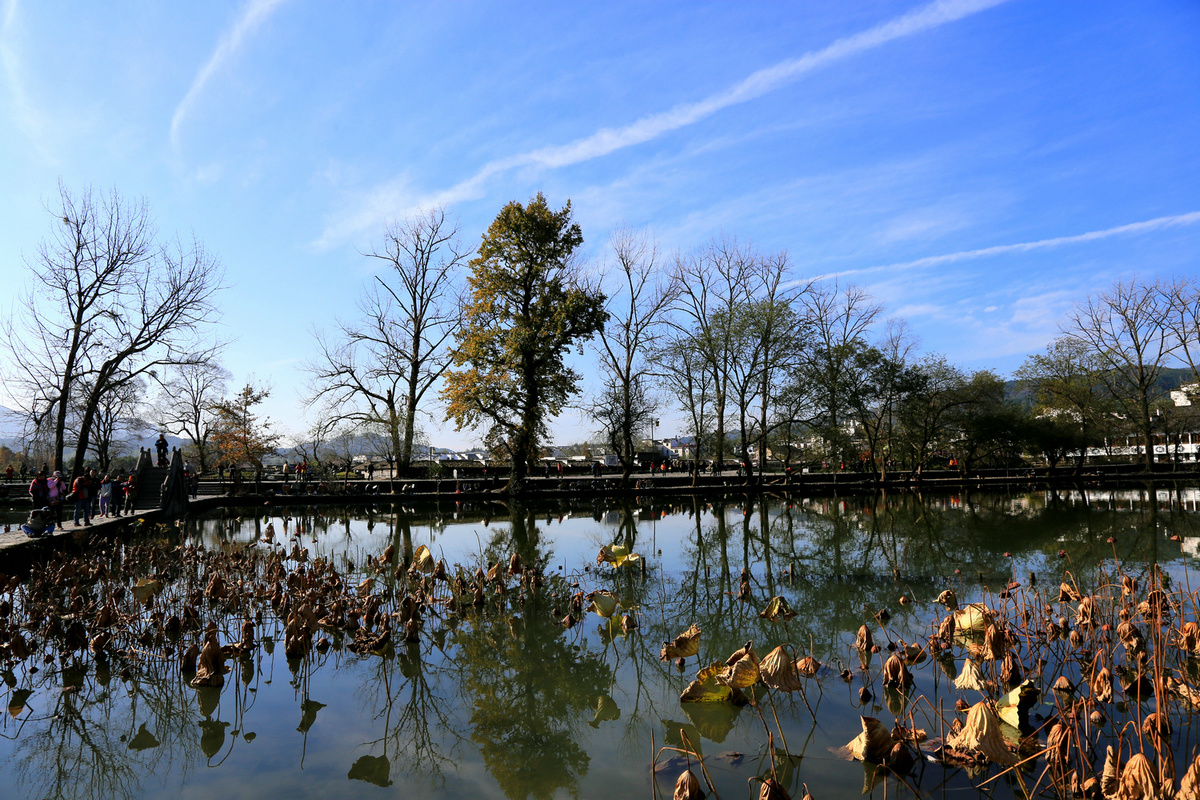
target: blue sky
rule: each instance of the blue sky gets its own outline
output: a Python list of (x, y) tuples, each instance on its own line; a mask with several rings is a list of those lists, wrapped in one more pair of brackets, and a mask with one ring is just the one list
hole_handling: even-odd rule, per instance
[[(269, 414), (286, 431), (304, 430), (302, 361), (311, 354), (311, 329), (353, 314), (355, 297), (375, 266), (359, 254), (379, 243), (385, 223), (423, 205), (444, 204), (473, 244), (504, 203), (543, 191), (555, 207), (571, 199), (592, 263), (601, 262), (609, 234), (620, 225), (651, 231), (668, 254), (731, 235), (764, 251), (786, 250), (797, 276), (858, 283), (914, 329), (924, 350), (941, 352), (964, 368), (1009, 372), (1051, 340), (1070, 306), (1121, 276), (1195, 276), (1200, 254), (1200, 2), (947, 1), (943, 2), (650, 3), (328, 2), (281, 0), (200, 3), (0, 1), (0, 297), (7, 307), (26, 278), (26, 262), (49, 229), (57, 181), (146, 198), (163, 233), (194, 234), (222, 259), (231, 288), (222, 296), (221, 335), (231, 341), (223, 361), (240, 383), (252, 377), (273, 387)], [(424, 425), (438, 445), (467, 446), (479, 436), (442, 427), (436, 412)], [(568, 413), (555, 433), (571, 440), (593, 426)]]

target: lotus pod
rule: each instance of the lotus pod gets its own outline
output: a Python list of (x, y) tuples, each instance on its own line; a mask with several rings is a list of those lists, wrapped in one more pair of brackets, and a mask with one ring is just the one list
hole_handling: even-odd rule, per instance
[(954, 616), (956, 632), (973, 633), (983, 632), (991, 623), (995, 616), (994, 612), (981, 603), (973, 603), (959, 608), (954, 611)]
[(884, 665), (883, 672), (883, 678), (886, 685), (893, 687), (906, 688), (912, 684), (912, 677), (904, 663), (897, 655), (892, 654), (887, 660)]
[(610, 618), (616, 610), (618, 605), (618, 600), (616, 596), (611, 593), (604, 590), (597, 590), (588, 595), (588, 598), (591, 602), (587, 610), (593, 611), (603, 618)]
[(759, 666), (761, 677), (765, 685), (772, 689), (787, 692), (792, 692), (801, 689), (803, 685), (796, 668), (795, 663), (785, 650), (784, 646), (780, 645), (773, 649), (761, 662)]
[(1145, 651), (1145, 638), (1139, 629), (1130, 622), (1122, 622), (1117, 626), (1116, 631), (1117, 636), (1125, 647), (1127, 651), (1136, 652)]
[(987, 683), (978, 665), (968, 657), (964, 662), (958, 676), (954, 681), (954, 685), (961, 690), (974, 690), (983, 693), (988, 693)]
[(855, 648), (861, 652), (866, 651), (870, 651), (874, 645), (873, 638), (870, 630), (865, 624), (859, 627), (855, 642)]
[(984, 700), (972, 706), (961, 731), (947, 736), (946, 741), (952, 748), (975, 755), (980, 755), (998, 764), (1009, 766), (1016, 764), (1018, 760), (1014, 753), (1008, 748), (1000, 728), (1000, 720), (989, 701)]
[(673, 796), (673, 800), (702, 800), (706, 795), (702, 789), (699, 781), (691, 770), (685, 770), (679, 777), (676, 782)]
[(681, 694), (680, 701), (684, 703), (691, 702), (725, 702), (731, 698), (732, 688), (726, 684), (718, 682), (717, 678), (727, 667), (718, 660), (699, 672), (697, 676)]
[(788, 620), (796, 616), (796, 612), (792, 610), (786, 599), (781, 596), (775, 596), (770, 600), (765, 608), (759, 613), (759, 617), (774, 622), (780, 619)]
[(660, 654), (660, 660), (667, 661), (677, 658), (685, 658), (698, 654), (701, 630), (698, 625), (692, 624), (687, 630), (677, 636), (672, 642), (664, 644)]
[(423, 544), (416, 548), (413, 555), (412, 565), (417, 570), (426, 574), (431, 574), (435, 568), (435, 563), (429, 548)]
[(1138, 753), (1133, 755), (1120, 771), (1117, 797), (1121, 800), (1157, 800), (1163, 796), (1159, 790), (1159, 780), (1145, 754)]
[(1111, 672), (1106, 668), (1101, 668), (1096, 674), (1091, 682), (1091, 688), (1093, 699), (1099, 702), (1106, 703), (1111, 701), (1113, 697), (1113, 684)]
[(947, 589), (940, 593), (936, 599), (936, 602), (945, 606), (948, 610), (953, 611), (959, 606), (955, 592), (951, 589)]
[(754, 685), (760, 679), (760, 670), (758, 661), (751, 650), (731, 665), (728, 665), (718, 678), (719, 681), (735, 689), (743, 689)]
[(890, 733), (878, 719), (871, 717), (860, 716), (862, 731), (847, 746), (849, 753), (857, 760), (878, 764), (885, 763), (895, 743)]

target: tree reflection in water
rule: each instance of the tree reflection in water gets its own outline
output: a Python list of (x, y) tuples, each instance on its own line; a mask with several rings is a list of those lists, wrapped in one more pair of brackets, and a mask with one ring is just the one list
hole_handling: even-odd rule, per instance
[[(518, 554), (526, 565), (551, 563), (554, 547), (578, 549), (580, 540), (621, 543), (647, 558), (647, 569), (569, 562), (563, 578), (555, 566), (541, 590), (530, 593), (511, 578), (504, 596), (489, 586), (484, 609), (430, 610), (417, 642), (397, 636), (385, 653), (354, 657), (342, 648), (350, 636), (332, 630), (330, 650), (290, 664), (292, 681), (269, 686), (276, 665), (285, 676), (282, 647), (273, 653), (266, 636), (281, 634), (269, 610), (261, 630), (263, 645), (250, 657), (235, 659), (224, 688), (196, 692), (152, 646), (127, 665), (105, 666), (80, 649), (62, 670), (57, 659), (33, 673), (31, 661), (0, 672), (13, 714), (3, 723), (4, 749), (19, 796), (61, 798), (133, 798), (160, 794), (159, 783), (185, 783), (205, 766), (236, 770), (228, 756), (259, 732), (258, 747), (347, 720), (328, 686), (350, 679), (358, 705), (352, 744), (339, 760), (336, 778), (348, 795), (373, 785), (421, 784), (436, 796), (455, 792), (470, 763), (482, 764), (511, 799), (589, 793), (610, 781), (592, 761), (617, 747), (625, 775), (643, 768), (650, 741), (683, 744), (679, 731), (709, 759), (738, 747), (758, 775), (767, 752), (752, 750), (763, 728), (754, 708), (680, 706), (677, 698), (698, 664), (724, 658), (750, 638), (761, 656), (782, 641), (840, 668), (856, 629), (884, 606), (893, 614), (888, 630), (921, 634), (933, 619), (932, 598), (949, 584), (968, 596), (1037, 574), (1040, 586), (1055, 585), (1066, 564), (1083, 580), (1097, 578), (1116, 555), (1139, 580), (1152, 554), (1180, 551), (1167, 537), (1196, 535), (1196, 518), (1176, 492), (1158, 503), (1153, 490), (1098, 496), (1066, 491), (1025, 495), (855, 496), (785, 500), (756, 496), (723, 503), (701, 498), (678, 499), (665, 519), (648, 498), (634, 506), (565, 502), (550, 512), (512, 505), (506, 520), (475, 528), (484, 515), (466, 507), (449, 526), (437, 512), (308, 509), (275, 524), (278, 548), (293, 535), (317, 557), (330, 558), (351, 586), (370, 576), (387, 612), (395, 609), (395, 568), (406, 566), (418, 544), (431, 543), (470, 572)], [(876, 707), (850, 708), (838, 698), (843, 688), (835, 676), (810, 683), (808, 699), (823, 719), (819, 732), (800, 697), (773, 695), (763, 710), (784, 720), (791, 760), (802, 756), (811, 741), (826, 748), (828, 735), (849, 714), (888, 715), (889, 695), (880, 688)], [(212, 549), (263, 547), (265, 520), (261, 508), (245, 515), (230, 511), (192, 535)], [(639, 625), (632, 631), (590, 614), (569, 631), (560, 624), (571, 592), (612, 590)], [(681, 671), (658, 660), (658, 647), (694, 622), (703, 629), (700, 654)], [(290, 693), (288, 713), (273, 720), (252, 708), (256, 691)], [(788, 622), (768, 622), (757, 615), (773, 594), (784, 596), (798, 615)], [(222, 641), (231, 641), (244, 614), (205, 606), (205, 614), (222, 615)], [(391, 544), (396, 554), (386, 568), (370, 561)], [(552, 526), (555, 512), (574, 517), (572, 530)], [(896, 603), (902, 593), (916, 599), (910, 606)], [(794, 768), (785, 782), (794, 793)], [(749, 594), (738, 598), (744, 576)], [(445, 597), (445, 583), (431, 590)]]
[[(580, 740), (580, 725), (585, 726), (596, 698), (606, 692), (613, 678), (609, 666), (595, 653), (578, 645), (582, 625), (572, 634), (550, 617), (550, 598), (540, 591), (521, 605), (513, 604), (508, 614), (469, 615), (450, 635), (461, 676), (460, 690), (470, 709), (471, 739), (478, 745), (485, 765), (505, 794), (514, 800), (552, 798), (560, 789), (577, 795), (579, 780), (588, 772), (589, 758)], [(536, 522), (530, 510), (515, 504), (510, 507), (510, 527), (497, 526), (486, 553), (495, 561), (508, 552), (518, 552), (526, 563), (544, 563), (551, 555), (543, 551)]]

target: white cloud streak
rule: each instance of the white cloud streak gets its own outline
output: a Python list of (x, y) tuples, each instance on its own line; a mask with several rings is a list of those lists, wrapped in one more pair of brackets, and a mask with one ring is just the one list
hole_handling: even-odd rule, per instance
[(1187, 226), (1200, 222), (1200, 211), (1162, 217), (1081, 234), (1044, 239), (1035, 241), (995, 246), (921, 258), (915, 260), (865, 268), (841, 271), (817, 276), (813, 280), (828, 280), (846, 276), (914, 269), (1000, 255), (1052, 248), (1095, 241), (1118, 236), (1142, 234), (1168, 228)]
[[(727, 108), (759, 98), (820, 68), (893, 41), (953, 22), (1007, 1), (1003, 0), (938, 0), (878, 26), (837, 40), (826, 47), (757, 71), (730, 87), (698, 101), (678, 105), (666, 111), (655, 113), (618, 128), (605, 128), (567, 144), (552, 146), (495, 160), (486, 164), (472, 176), (451, 187), (424, 197), (409, 207), (448, 205), (482, 196), (484, 184), (496, 175), (523, 167), (559, 168), (598, 158), (622, 149), (644, 143), (707, 118)], [(370, 190), (357, 209), (326, 229), (316, 245), (326, 246), (378, 223), (400, 210), (396, 206), (402, 184), (399, 180)]]
[(215, 74), (237, 51), (246, 39), (258, 30), (271, 14), (285, 0), (252, 0), (231, 28), (220, 38), (215, 49), (209, 59), (196, 75), (187, 93), (177, 106), (172, 118), (170, 130), (171, 144), (177, 148), (179, 132), (182, 124), (198, 97)]
[(34, 105), (25, 89), (22, 65), (16, 44), (18, 24), (18, 0), (5, 0), (0, 25), (0, 66), (3, 70), (5, 84), (11, 99), (13, 120), (42, 158), (49, 163), (58, 163), (47, 147), (45, 134), (48, 126), (43, 115)]

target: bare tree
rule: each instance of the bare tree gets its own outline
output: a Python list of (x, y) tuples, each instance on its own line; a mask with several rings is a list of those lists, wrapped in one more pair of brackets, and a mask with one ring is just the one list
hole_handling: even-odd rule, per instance
[(726, 415), (731, 381), (738, 359), (742, 357), (741, 344), (737, 339), (738, 327), (733, 324), (740, 311), (751, 299), (749, 283), (753, 262), (751, 254), (734, 240), (717, 240), (688, 256), (677, 256), (671, 282), (677, 295), (672, 323), (674, 332), (668, 347), (670, 351), (698, 359), (696, 366), (708, 374), (703, 381), (709, 387), (712, 404), (712, 419), (715, 423), (715, 454), (718, 464), (722, 464), (725, 456)]
[(60, 183), (53, 232), (30, 264), (34, 284), (0, 330), (0, 344), (10, 355), (9, 384), (29, 418), (52, 434), (54, 467), (63, 469), (68, 419), (73, 406), (81, 409), (72, 470), (76, 475), (82, 468), (95, 415), (104, 396), (165, 366), (206, 361), (216, 348), (201, 341), (200, 334), (216, 312), (212, 299), (222, 285), (218, 265), (199, 243), (159, 242), (144, 201), (128, 202), (115, 191), (98, 199), (89, 188), (75, 197)]
[(209, 439), (218, 419), (213, 405), (224, 398), (227, 382), (232, 377), (228, 370), (213, 362), (181, 365), (162, 385), (157, 400), (148, 413), (150, 423), (173, 434), (185, 436), (196, 450), (201, 475), (206, 473), (211, 465)]
[(1144, 441), (1144, 462), (1148, 471), (1154, 469), (1152, 405), (1163, 393), (1158, 379), (1179, 344), (1170, 331), (1172, 287), (1157, 281), (1146, 283), (1134, 280), (1116, 282), (1110, 289), (1087, 299), (1071, 312), (1063, 332), (1065, 337), (1083, 344), (1090, 348), (1101, 368), (1099, 374), (1101, 380)]
[(665, 325), (665, 315), (675, 300), (676, 290), (671, 284), (659, 280), (661, 262), (656, 243), (644, 235), (621, 229), (612, 234), (611, 245), (616, 266), (616, 286), (607, 292), (609, 321), (600, 333), (600, 366), (605, 376), (603, 389), (591, 408), (592, 417), (600, 422), (607, 442), (613, 449), (622, 467), (624, 481), (628, 482), (634, 466), (636, 453), (634, 439), (640, 435), (658, 409), (649, 387), (655, 348), (659, 346), (659, 336)]
[(365, 254), (386, 263), (390, 269), (388, 276), (378, 276), (359, 302), (357, 319), (339, 323), (332, 338), (317, 332), (318, 359), (305, 367), (312, 377), (309, 405), (323, 403), (328, 414), (360, 425), (380, 419), (386, 424), (399, 467), (407, 467), (411, 461), (415, 430), (415, 417), (426, 392), (440, 378), (450, 363), (449, 339), (456, 326), (459, 304), (455, 295), (457, 275), (471, 254), (459, 245), (457, 227), (447, 220), (444, 209), (435, 209), (388, 225), (381, 250)]
[[(89, 450), (95, 455), (100, 472), (108, 472), (113, 458), (124, 455), (128, 442), (128, 437), (144, 428), (144, 423), (137, 413), (145, 392), (145, 382), (140, 379), (128, 382), (120, 382), (116, 388), (102, 395), (95, 412), (89, 437)], [(91, 393), (85, 390), (79, 394), (85, 397)]]
[(812, 338), (801, 373), (801, 380), (811, 394), (814, 415), (811, 424), (825, 439), (828, 447), (834, 450), (844, 447), (846, 439), (844, 426), (850, 419), (852, 393), (860, 378), (854, 371), (857, 353), (868, 346), (866, 335), (882, 310), (863, 289), (853, 286), (839, 288), (836, 284), (828, 287), (815, 286), (803, 295), (806, 322)]

